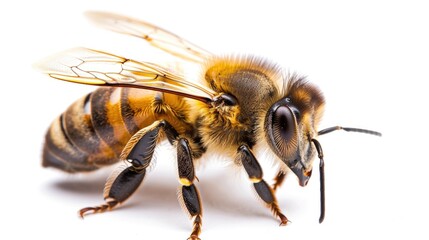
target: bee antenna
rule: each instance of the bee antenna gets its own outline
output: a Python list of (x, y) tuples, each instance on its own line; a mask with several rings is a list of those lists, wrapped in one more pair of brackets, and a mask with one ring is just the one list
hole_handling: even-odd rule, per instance
[[(317, 151), (319, 160), (320, 160), (319, 166), (320, 184), (320, 207), (321, 211), (320, 212), (319, 223), (322, 223), (324, 219), (325, 215), (325, 184), (324, 161), (324, 157), (322, 148), (320, 143), (315, 139), (311, 139)], [(383, 135), (379, 132), (365, 129), (337, 126), (333, 126), (335, 127), (330, 127), (322, 130), (318, 132), (318, 135), (321, 135), (329, 133), (335, 131), (339, 130), (343, 130), (349, 132), (355, 132), (368, 134), (377, 136), (381, 136)]]
[(323, 151), (321, 145), (316, 139), (312, 139), (312, 141), (315, 146), (318, 153), (318, 157), (320, 161), (319, 164), (320, 185), (320, 212), (319, 223), (322, 223), (324, 219), (325, 215), (325, 181), (324, 166)]
[(368, 134), (378, 136), (382, 137), (381, 136), (383, 135), (379, 132), (365, 129), (346, 127), (338, 126), (333, 126), (335, 127), (330, 127), (322, 130), (318, 132), (319, 137), (321, 135), (322, 135), (338, 130), (343, 130), (349, 132), (355, 132)]

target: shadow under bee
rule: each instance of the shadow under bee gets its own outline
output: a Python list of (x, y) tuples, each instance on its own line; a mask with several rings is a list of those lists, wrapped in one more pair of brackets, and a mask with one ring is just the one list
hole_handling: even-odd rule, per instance
[[(262, 217), (268, 219), (272, 219), (270, 213), (267, 213), (264, 208), (259, 206), (257, 201), (249, 201), (249, 196), (257, 198), (255, 194), (251, 189), (243, 190), (243, 184), (237, 180), (240, 176), (233, 172), (226, 169), (223, 173), (219, 173), (205, 177), (203, 171), (201, 174), (201, 180), (196, 184), (202, 189), (201, 192), (202, 199), (206, 202), (205, 209), (210, 214), (220, 214), (224, 216), (238, 216), (246, 218), (251, 217)], [(154, 217), (152, 213), (146, 211), (154, 209), (171, 213), (178, 213), (178, 221), (182, 220), (180, 204), (177, 201), (177, 193), (179, 185), (174, 177), (168, 177), (168, 174), (158, 173), (154, 173), (149, 175), (145, 181), (139, 188), (136, 193), (129, 201), (129, 202), (118, 207), (115, 211), (126, 211), (131, 208), (133, 212), (139, 218), (142, 214), (149, 218)], [(81, 199), (81, 197), (89, 197), (95, 201), (100, 200), (100, 194), (108, 177), (108, 171), (103, 171), (95, 176), (91, 175), (90, 180), (86, 177), (76, 176), (56, 181), (49, 185), (48, 188), (54, 191), (65, 194), (71, 194), (76, 199)], [(293, 202), (288, 200), (288, 205), (295, 205)], [(218, 184), (218, 179), (222, 179), (222, 184)], [(161, 222), (165, 220), (159, 219)]]
[(76, 196), (81, 195), (88, 195), (100, 197), (100, 190), (102, 190), (104, 186), (107, 176), (101, 176), (97, 178), (90, 181), (83, 179), (74, 178), (70, 179), (66, 179), (62, 180), (52, 183), (50, 187), (57, 191), (71, 193), (76, 194)]

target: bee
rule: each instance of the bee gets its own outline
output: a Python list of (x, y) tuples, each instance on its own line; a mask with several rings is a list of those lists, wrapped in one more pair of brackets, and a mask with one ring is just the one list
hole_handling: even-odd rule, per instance
[[(39, 69), (53, 78), (70, 82), (99, 86), (96, 90), (76, 101), (52, 123), (46, 135), (43, 150), (43, 166), (56, 168), (70, 173), (89, 172), (122, 161), (126, 163), (126, 167), (113, 172), (109, 177), (104, 188), (104, 203), (94, 207), (87, 207), (78, 211), (81, 217), (89, 213), (98, 213), (110, 210), (122, 203), (132, 195), (142, 182), (151, 163), (155, 147), (162, 141), (167, 140), (177, 151), (177, 169), (180, 186), (179, 199), (184, 209), (191, 217), (194, 226), (188, 239), (194, 240), (199, 239), (202, 225), (202, 204), (196, 184), (195, 165), (204, 160), (203, 156), (208, 152), (220, 154), (229, 158), (232, 163), (244, 169), (260, 199), (280, 221), (280, 225), (286, 225), (289, 221), (279, 207), (275, 193), (289, 172), (295, 174), (301, 186), (306, 186), (312, 174), (314, 158), (319, 158), (321, 211), (319, 222), (324, 220), (325, 211), (324, 156), (318, 136), (337, 130), (366, 133), (381, 136), (378, 132), (358, 128), (336, 127), (318, 130), (326, 100), (318, 87), (296, 74), (288, 74), (278, 65), (263, 58), (247, 55), (217, 56), (166, 30), (146, 22), (111, 13), (99, 12), (88, 12), (89, 18), (102, 27), (143, 39), (152, 45), (180, 59), (197, 64), (203, 69), (197, 82), (189, 80), (179, 71), (172, 70), (155, 63), (138, 61), (101, 51), (84, 48), (77, 48), (66, 51), (47, 59), (39, 64)], [(272, 186), (264, 180), (262, 169), (256, 157), (261, 152), (278, 163), (278, 172)]]

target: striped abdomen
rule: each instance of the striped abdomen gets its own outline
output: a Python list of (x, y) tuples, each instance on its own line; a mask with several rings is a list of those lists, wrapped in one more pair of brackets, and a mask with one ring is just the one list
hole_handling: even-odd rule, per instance
[(180, 134), (190, 130), (190, 125), (186, 123), (187, 103), (181, 98), (173, 95), (139, 89), (121, 88), (98, 88), (93, 92), (75, 102), (59, 117), (53, 122), (47, 133), (43, 153), (43, 166), (55, 167), (68, 172), (90, 171), (98, 169), (100, 166), (113, 164), (119, 160), (119, 156), (124, 146), (134, 133), (159, 119), (164, 119), (170, 122)]

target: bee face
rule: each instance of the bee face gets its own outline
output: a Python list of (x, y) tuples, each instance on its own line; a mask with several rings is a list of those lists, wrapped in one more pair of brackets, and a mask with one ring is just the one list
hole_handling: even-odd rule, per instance
[(297, 175), (301, 186), (305, 186), (311, 176), (313, 162), (316, 151), (312, 144), (312, 140), (317, 134), (316, 127), (322, 114), (324, 102), (323, 97), (316, 87), (307, 83), (304, 79), (293, 76), (289, 81), (286, 91), (282, 98), (273, 104), (269, 109), (265, 118), (265, 124), (266, 138), (271, 149), (287, 167)]

